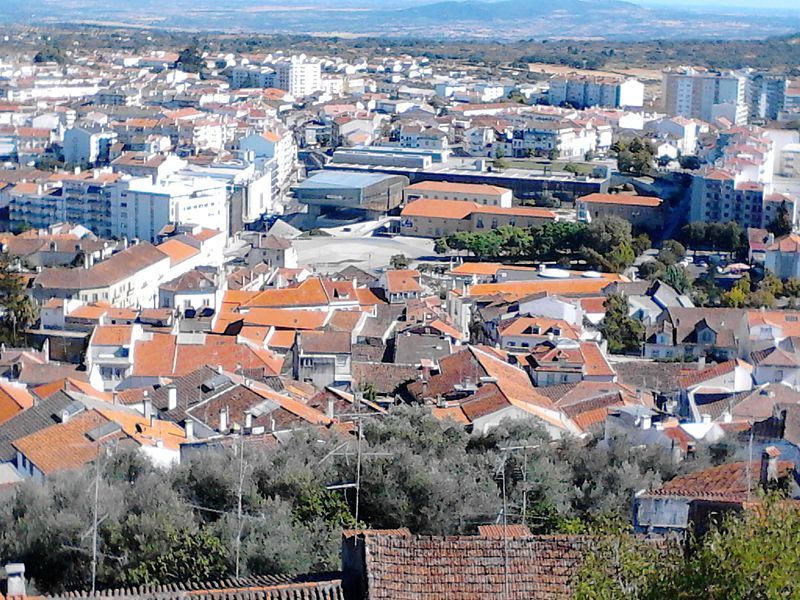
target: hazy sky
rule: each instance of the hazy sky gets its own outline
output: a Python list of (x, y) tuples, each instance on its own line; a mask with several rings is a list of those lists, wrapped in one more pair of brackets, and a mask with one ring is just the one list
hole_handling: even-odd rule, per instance
[(799, 1), (797, 0), (692, 0), (632, 0), (640, 4), (662, 4), (691, 6), (699, 8), (709, 7), (718, 8), (734, 7), (739, 8), (743, 7), (756, 9), (763, 8), (783, 8), (796, 10), (800, 10)]

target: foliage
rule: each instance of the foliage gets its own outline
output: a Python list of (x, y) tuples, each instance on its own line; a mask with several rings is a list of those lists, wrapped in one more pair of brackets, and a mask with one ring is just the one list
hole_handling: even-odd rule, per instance
[(629, 141), (620, 140), (612, 146), (612, 151), (616, 153), (618, 170), (622, 173), (634, 175), (644, 175), (650, 172), (653, 166), (655, 153), (653, 148), (649, 142), (640, 138), (636, 137)]
[(390, 261), (390, 266), (394, 269), (407, 269), (410, 264), (410, 259), (404, 254), (400, 253), (391, 256)]
[[(169, 469), (154, 469), (140, 454), (119, 450), (103, 460), (99, 481), (98, 584), (101, 588), (231, 577), (238, 567), (242, 576), (338, 569), (341, 528), (364, 527), (408, 527), (416, 533), (446, 535), (473, 533), (478, 524), (495, 522), (503, 504), (500, 481), (505, 473), (507, 502), (514, 522), (524, 522), (538, 533), (578, 532), (603, 515), (627, 515), (634, 490), (656, 486), (683, 470), (707, 466), (706, 458), (676, 466), (662, 449), (643, 449), (625, 439), (552, 441), (541, 427), (529, 421), (505, 421), (485, 434), (468, 434), (460, 424), (434, 419), (425, 406), (398, 406), (382, 419), (370, 419), (364, 424), (358, 519), (354, 489), (328, 489), (329, 485), (355, 481), (357, 441), (353, 435), (323, 430), (298, 431), (278, 447), (238, 447), (235, 452), (206, 452)], [(0, 554), (6, 561), (24, 561), (36, 588), (47, 593), (89, 588), (95, 468), (89, 468), (16, 487), (0, 506)], [(508, 446), (524, 446), (521, 452), (504, 452)], [(242, 519), (238, 519), (238, 499), (241, 492)]]
[(645, 328), (641, 322), (629, 316), (629, 305), (626, 297), (621, 294), (613, 294), (608, 296), (604, 304), (606, 311), (605, 317), (600, 324), (599, 329), (608, 343), (608, 348), (611, 353), (620, 353), (639, 352)]
[(621, 272), (632, 264), (635, 259), (631, 226), (629, 222), (617, 217), (606, 217), (592, 222), (586, 229), (583, 235), (581, 253), (583, 258), (590, 267), (609, 272)]
[(22, 338), (22, 332), (37, 320), (37, 308), (26, 291), (23, 278), (11, 268), (7, 255), (0, 255), (0, 316), (0, 341), (12, 346), (17, 346)]
[(657, 260), (669, 267), (683, 259), (686, 254), (686, 248), (680, 242), (673, 240), (665, 240), (657, 255)]
[(61, 47), (58, 44), (52, 43), (45, 46), (34, 55), (34, 63), (46, 63), (53, 62), (62, 65), (66, 64), (66, 58)]
[(800, 597), (800, 580), (796, 576), (800, 569), (800, 514), (795, 503), (783, 500), (778, 494), (771, 494), (765, 498), (759, 507), (748, 510), (742, 515), (729, 514), (699, 541), (683, 561), (653, 582), (646, 594), (639, 594), (639, 598), (679, 598), (689, 600), (719, 600), (737, 598), (775, 600)]
[(652, 281), (659, 278), (666, 268), (665, 265), (657, 260), (649, 260), (642, 263), (638, 266), (638, 274), (640, 278)]
[(186, 48), (180, 52), (178, 60), (179, 65), (182, 71), (189, 73), (199, 73), (204, 69), (204, 64), (200, 50), (195, 44)]
[(589, 531), (590, 536), (589, 547), (585, 560), (579, 571), (575, 588), (575, 600), (626, 600), (640, 598), (645, 594), (669, 565), (669, 561), (679, 557), (677, 544), (672, 545), (672, 552), (666, 552), (654, 543), (650, 543), (634, 535), (629, 524), (620, 519), (610, 518), (602, 518), (593, 524)]
[(692, 277), (688, 269), (681, 265), (673, 264), (666, 268), (661, 279), (665, 283), (673, 288), (680, 294), (686, 294), (692, 289)]
[(783, 201), (778, 209), (775, 218), (767, 226), (767, 230), (772, 233), (777, 237), (785, 236), (791, 233), (793, 229), (793, 222), (785, 201)]
[(727, 223), (711, 223), (693, 222), (686, 225), (681, 229), (681, 240), (691, 249), (716, 250), (735, 252), (746, 246), (746, 239), (743, 231), (737, 223), (732, 221)]
[(750, 295), (750, 281), (749, 277), (745, 276), (738, 280), (728, 292), (723, 293), (721, 299), (724, 306), (732, 308), (740, 308), (745, 306)]

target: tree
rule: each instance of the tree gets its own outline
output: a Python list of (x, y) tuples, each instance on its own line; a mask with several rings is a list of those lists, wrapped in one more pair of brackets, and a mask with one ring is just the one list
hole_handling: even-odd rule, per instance
[(705, 223), (701, 222), (692, 222), (683, 226), (680, 237), (687, 246), (692, 249), (699, 249), (708, 247), (709, 241), (707, 238), (707, 227)]
[(435, 240), (434, 247), (434, 251), (438, 254), (444, 254), (449, 253), (450, 249), (447, 238), (439, 238)]
[(643, 140), (637, 137), (629, 142), (619, 141), (612, 146), (612, 151), (616, 152), (618, 170), (622, 173), (634, 175), (638, 176), (646, 174), (651, 171), (654, 163), (655, 152), (649, 142)]
[(723, 293), (721, 298), (723, 305), (733, 308), (742, 308), (747, 302), (751, 292), (750, 280), (748, 276), (744, 276), (737, 281), (733, 286), (730, 291)]
[(7, 255), (0, 255), (0, 313), (2, 317), (0, 321), (0, 341), (15, 347), (22, 338), (21, 333), (36, 321), (37, 317), (36, 306), (28, 295), (25, 286), (23, 278), (11, 268)]
[(657, 260), (649, 260), (642, 263), (638, 266), (638, 274), (640, 278), (650, 281), (652, 281), (659, 278), (666, 268), (665, 265)]
[(202, 56), (197, 46), (193, 45), (182, 50), (179, 55), (178, 62), (181, 70), (188, 73), (200, 73), (204, 67)]
[(650, 236), (645, 233), (640, 233), (634, 238), (633, 243), (633, 248), (636, 255), (639, 256), (652, 247), (652, 242)]
[(644, 337), (644, 327), (642, 323), (629, 316), (629, 305), (626, 297), (621, 294), (612, 294), (605, 299), (604, 306), (606, 311), (604, 319), (600, 323), (599, 329), (603, 336), (607, 340), (609, 352), (614, 353), (624, 353), (639, 352)]
[(740, 515), (729, 513), (695, 544), (684, 560), (677, 562), (675, 568), (666, 569), (662, 576), (652, 581), (646, 592), (636, 597), (651, 600), (659, 598), (680, 598), (688, 600), (724, 600), (735, 598), (774, 600), (800, 597), (800, 580), (796, 575), (800, 570), (800, 514), (794, 502), (787, 501), (777, 494), (769, 494), (758, 506), (747, 509)]
[(673, 265), (683, 259), (686, 254), (686, 248), (679, 242), (675, 240), (665, 240), (656, 258), (667, 266)]
[(777, 211), (775, 218), (767, 226), (767, 230), (772, 233), (777, 237), (785, 236), (791, 233), (793, 229), (793, 222), (785, 201), (783, 201)]
[(390, 261), (390, 266), (394, 269), (407, 269), (410, 264), (409, 258), (404, 254), (401, 253), (391, 256)]
[(661, 276), (662, 281), (676, 290), (680, 294), (686, 294), (692, 289), (692, 277), (688, 270), (681, 265), (674, 264), (667, 267), (662, 277)]
[(635, 256), (630, 222), (616, 217), (607, 217), (593, 221), (585, 230), (582, 241), (581, 255), (590, 267), (610, 272), (621, 272), (633, 263)]

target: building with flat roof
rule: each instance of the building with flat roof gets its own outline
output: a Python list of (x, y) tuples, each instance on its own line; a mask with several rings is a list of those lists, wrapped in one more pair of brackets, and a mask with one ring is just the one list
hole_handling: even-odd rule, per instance
[(345, 220), (352, 219), (371, 219), (387, 213), (401, 204), (403, 190), (408, 184), (408, 179), (404, 176), (379, 173), (338, 171), (322, 171), (313, 175), (294, 188), (294, 196), (300, 202), (308, 206), (307, 225), (312, 228), (320, 217), (326, 217)]
[(528, 169), (519, 169), (487, 170), (485, 159), (452, 157), (445, 162), (431, 164), (425, 167), (406, 167), (375, 164), (339, 163), (332, 161), (325, 166), (326, 171), (336, 170), (378, 173), (405, 176), (413, 184), (426, 181), (490, 185), (510, 189), (515, 197), (521, 200), (536, 199), (545, 192), (567, 201), (593, 193), (607, 193), (609, 188), (609, 177), (578, 176), (568, 173), (545, 172)]

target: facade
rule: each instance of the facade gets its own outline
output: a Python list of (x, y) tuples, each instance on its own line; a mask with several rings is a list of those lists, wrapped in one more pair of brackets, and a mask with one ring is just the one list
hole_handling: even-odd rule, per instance
[(294, 56), (289, 59), (274, 64), (275, 75), (273, 83), (273, 87), (286, 91), (293, 96), (300, 98), (310, 95), (323, 89), (321, 73), (321, 63), (310, 60), (303, 56)]
[(119, 186), (111, 198), (110, 215), (112, 235), (119, 237), (136, 238), (155, 242), (160, 231), (168, 224), (191, 224), (228, 233), (228, 196), (226, 183), (217, 179), (180, 174), (174, 174), (154, 184), (150, 179), (142, 178), (129, 180), (125, 186)]
[(416, 200), (421, 199), (459, 200), (485, 205), (507, 208), (512, 207), (513, 194), (510, 189), (490, 185), (474, 184), (465, 184), (431, 181), (424, 181), (408, 186), (403, 192), (404, 203), (408, 204)]
[(408, 179), (401, 176), (386, 175), (378, 173), (362, 173), (338, 171), (322, 171), (313, 175), (294, 188), (294, 196), (299, 202), (308, 205), (308, 222), (313, 223), (321, 214), (331, 214), (339, 211), (352, 214), (354, 218), (384, 214), (401, 204), (403, 190), (408, 184)]
[(746, 102), (748, 81), (744, 75), (731, 72), (722, 73), (684, 67), (676, 70), (667, 70), (664, 74), (664, 86), (665, 110), (670, 115), (701, 119), (710, 122), (719, 117), (726, 117), (736, 124), (747, 123), (748, 110)]
[(775, 240), (767, 246), (765, 254), (765, 268), (781, 279), (800, 277), (800, 235), (794, 233)]
[(579, 109), (594, 107), (625, 108), (641, 109), (644, 104), (644, 84), (634, 79), (623, 79), (603, 77), (589, 77), (573, 75), (562, 77), (554, 77), (549, 81), (548, 103), (555, 106), (570, 105)]
[(459, 232), (487, 232), (502, 226), (533, 227), (557, 220), (554, 212), (545, 209), (528, 207), (500, 208), (464, 201), (454, 200), (420, 199), (406, 206), (401, 213), (401, 230), (404, 235), (432, 238), (446, 237)]
[(633, 227), (652, 230), (660, 227), (663, 223), (662, 200), (654, 197), (637, 196), (622, 194), (593, 194), (576, 199), (576, 206), (577, 219), (589, 223), (595, 220), (607, 217), (618, 217), (631, 223)]
[(239, 143), (240, 150), (247, 156), (254, 158), (257, 168), (267, 168), (262, 164), (274, 159), (276, 165), (278, 186), (283, 187), (289, 183), (295, 168), (297, 149), (294, 139), (290, 132), (281, 126), (269, 131), (254, 133), (242, 139)]
[(95, 129), (80, 127), (75, 127), (66, 130), (64, 134), (63, 147), (64, 161), (66, 165), (85, 167), (98, 164), (105, 164), (109, 162), (111, 157), (110, 147), (116, 142), (117, 136), (116, 132), (99, 128)]

